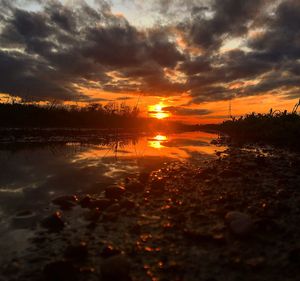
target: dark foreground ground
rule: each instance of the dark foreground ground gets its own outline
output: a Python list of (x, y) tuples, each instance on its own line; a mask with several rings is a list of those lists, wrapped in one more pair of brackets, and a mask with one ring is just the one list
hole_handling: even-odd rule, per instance
[[(231, 148), (218, 155), (218, 160), (205, 163), (202, 167), (180, 162), (166, 164), (163, 168), (150, 174), (143, 174), (125, 179), (119, 186), (99, 187), (99, 194), (73, 194), (55, 199), (49, 206), (49, 216), (42, 221), (31, 243), (31, 248), (21, 256), (1, 265), (1, 280), (41, 280), (62, 281), (127, 280), (197, 280), (211, 281), (234, 280), (273, 280), (299, 280), (300, 272), (300, 156), (282, 150), (250, 148), (246, 149)], [(30, 217), (30, 213), (20, 213), (20, 220)]]

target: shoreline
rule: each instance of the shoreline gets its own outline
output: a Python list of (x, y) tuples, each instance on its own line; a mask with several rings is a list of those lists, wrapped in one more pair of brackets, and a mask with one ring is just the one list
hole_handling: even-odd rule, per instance
[[(31, 242), (30, 258), (23, 257), (19, 263), (20, 267), (10, 275), (6, 275), (9, 281), (18, 276), (23, 280), (69, 280), (66, 275), (73, 280), (108, 280), (113, 276), (115, 280), (238, 280), (294, 280), (299, 274), (300, 240), (298, 223), (300, 218), (300, 193), (299, 189), (300, 179), (298, 173), (300, 166), (300, 156), (277, 149), (261, 149), (257, 148), (248, 149), (230, 148), (218, 155), (219, 159), (208, 161), (201, 167), (185, 162), (172, 162), (152, 173), (124, 179), (118, 186), (110, 187), (103, 186), (102, 191), (96, 194), (70, 194), (60, 200), (52, 201), (48, 208), (53, 211), (59, 211), (61, 215), (53, 226), (60, 226), (57, 231), (43, 221)], [(238, 223), (233, 224), (227, 220), (229, 212), (235, 212), (234, 216), (240, 216)], [(3, 265), (3, 273), (11, 271)], [(73, 256), (68, 256), (68, 251), (73, 251)], [(55, 213), (48, 213), (50, 218)]]

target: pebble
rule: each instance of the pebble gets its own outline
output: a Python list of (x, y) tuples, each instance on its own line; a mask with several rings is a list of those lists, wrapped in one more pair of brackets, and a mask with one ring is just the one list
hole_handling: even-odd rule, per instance
[(108, 258), (103, 261), (101, 265), (101, 271), (103, 279), (104, 280), (124, 280), (128, 279), (130, 270), (130, 265), (129, 261), (125, 255), (121, 254), (120, 255), (116, 255)]
[(117, 185), (111, 185), (113, 186), (108, 186), (105, 190), (105, 194), (106, 198), (114, 200), (112, 199), (120, 199), (124, 193), (125, 192), (125, 188), (121, 187)]
[(253, 228), (254, 224), (252, 219), (248, 214), (236, 211), (232, 211), (227, 213), (225, 217), (225, 221), (228, 223), (230, 230), (234, 235), (241, 236), (245, 236), (249, 234)]
[(66, 210), (70, 209), (75, 206), (78, 200), (76, 196), (72, 195), (73, 196), (65, 195), (67, 196), (62, 196), (58, 197), (53, 200), (52, 199), (52, 203), (59, 206), (62, 210)]
[(114, 204), (107, 208), (106, 211), (109, 212), (114, 213), (119, 211), (120, 210), (120, 206), (117, 202), (116, 204)]
[(120, 207), (128, 210), (131, 210), (136, 208), (136, 204), (132, 201), (128, 199), (124, 199), (120, 201)]
[(85, 215), (84, 213), (84, 218), (89, 221), (93, 222), (97, 222), (101, 215), (101, 211), (97, 208), (95, 209), (89, 210)]
[(108, 208), (113, 202), (111, 200), (104, 198), (100, 198), (102, 199), (92, 200), (91, 200), (88, 207), (91, 208), (98, 208), (100, 210), (104, 210)]
[(49, 231), (53, 231), (55, 232), (59, 231), (63, 229), (65, 225), (64, 221), (62, 219), (62, 214), (59, 212), (55, 212), (55, 213), (49, 216), (42, 220), (41, 224), (45, 229), (46, 227)]
[(80, 200), (79, 204), (80, 204), (82, 208), (88, 208), (90, 205), (91, 201), (91, 197), (89, 195), (85, 196), (82, 200)]

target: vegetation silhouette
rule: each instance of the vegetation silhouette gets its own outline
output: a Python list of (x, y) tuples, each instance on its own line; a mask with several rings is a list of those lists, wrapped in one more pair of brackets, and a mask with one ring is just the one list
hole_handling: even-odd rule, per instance
[(271, 108), (267, 114), (255, 113), (247, 114), (244, 116), (238, 118), (232, 117), (231, 120), (227, 120), (218, 125), (212, 126), (210, 128), (227, 134), (233, 142), (271, 144), (277, 146), (290, 148), (300, 150), (300, 116), (297, 112), (298, 108), (300, 105), (300, 99), (291, 112), (286, 110), (282, 111), (277, 110), (273, 111)]
[(138, 108), (129, 106), (124, 103), (119, 103), (121, 104), (110, 102), (105, 105), (94, 103), (88, 105), (84, 107), (59, 105), (55, 104), (44, 105), (21, 103), (16, 103), (0, 103), (0, 127), (9, 128), (22, 128), (26, 127), (31, 128), (112, 128), (135, 127), (139, 126), (140, 121)]

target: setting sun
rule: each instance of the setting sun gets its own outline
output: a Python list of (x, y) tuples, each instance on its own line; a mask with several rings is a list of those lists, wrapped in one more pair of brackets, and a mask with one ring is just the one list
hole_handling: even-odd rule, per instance
[(164, 111), (164, 105), (160, 103), (161, 104), (152, 105), (148, 107), (148, 112), (150, 116), (158, 119), (162, 119), (166, 118), (170, 116), (170, 113), (166, 111)]

